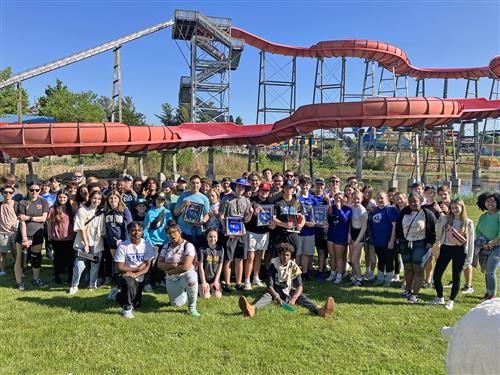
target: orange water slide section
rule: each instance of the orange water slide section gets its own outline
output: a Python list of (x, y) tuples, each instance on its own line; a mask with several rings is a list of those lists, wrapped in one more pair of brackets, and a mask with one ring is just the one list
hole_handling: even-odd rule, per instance
[(310, 133), (316, 129), (325, 129), (355, 127), (409, 127), (424, 126), (428, 128), (447, 124), (464, 119), (481, 119), (489, 117), (500, 117), (500, 100), (494, 101), (483, 99), (444, 99), (427, 97), (409, 98), (373, 98), (361, 102), (313, 104), (300, 107), (293, 115), (274, 124), (238, 126), (232, 123), (186, 123), (179, 126), (130, 126), (119, 123), (61, 123), (39, 124), (8, 124), (0, 127), (0, 150), (12, 158), (42, 157), (52, 155), (96, 154), (133, 152), (192, 147), (252, 144), (269, 144), (287, 139), (293, 136)]
[(317, 58), (322, 57), (351, 57), (360, 58), (377, 61), (385, 67), (389, 69), (394, 68), (396, 74), (408, 75), (417, 78), (470, 78), (491, 77), (496, 78), (500, 77), (500, 56), (495, 56), (490, 62), (488, 66), (468, 68), (420, 68), (412, 66), (409, 59), (404, 51), (400, 48), (384, 42), (365, 40), (349, 39), (345, 40), (323, 41), (309, 47), (299, 47), (273, 43), (239, 28), (233, 27), (231, 33), (233, 37), (243, 39), (245, 43), (261, 50), (275, 54), (291, 56)]

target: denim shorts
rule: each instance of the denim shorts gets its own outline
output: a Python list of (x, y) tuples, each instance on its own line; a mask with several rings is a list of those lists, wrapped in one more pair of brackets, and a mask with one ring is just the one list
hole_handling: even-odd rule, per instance
[(424, 238), (423, 240), (413, 241), (412, 243), (412, 247), (406, 251), (401, 253), (402, 259), (404, 264), (410, 264), (421, 265), (423, 257), (425, 256), (428, 251), (426, 241)]
[(0, 234), (0, 253), (6, 253), (10, 251), (15, 248), (16, 237), (17, 233), (12, 233), (14, 234)]

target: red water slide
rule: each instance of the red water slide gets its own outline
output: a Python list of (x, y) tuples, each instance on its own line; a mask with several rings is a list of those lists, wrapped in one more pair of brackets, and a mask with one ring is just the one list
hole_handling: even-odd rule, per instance
[(291, 46), (273, 43), (239, 28), (233, 27), (231, 31), (233, 37), (243, 39), (245, 43), (264, 51), (280, 55), (315, 58), (324, 57), (353, 57), (371, 60), (375, 60), (391, 71), (393, 66), (396, 74), (408, 75), (417, 78), (474, 78), (487, 77), (500, 78), (500, 56), (495, 56), (490, 62), (488, 66), (471, 68), (420, 68), (412, 66), (405, 52), (400, 48), (384, 42), (352, 39), (344, 40), (322, 41), (310, 47), (303, 47)]
[(485, 99), (468, 99), (408, 98), (375, 98), (357, 102), (318, 104), (302, 106), (290, 117), (269, 125), (249, 125), (239, 126), (232, 123), (186, 123), (179, 126), (130, 126), (119, 123), (64, 123), (42, 124), (13, 124), (0, 127), (0, 150), (13, 158), (42, 157), (50, 155), (95, 154), (132, 152), (191, 147), (251, 144), (267, 144), (284, 140), (297, 135), (309, 133), (316, 129), (324, 129), (354, 127), (410, 127), (423, 126), (430, 128), (464, 119), (494, 117), (500, 117), (500, 101), (489, 101)]

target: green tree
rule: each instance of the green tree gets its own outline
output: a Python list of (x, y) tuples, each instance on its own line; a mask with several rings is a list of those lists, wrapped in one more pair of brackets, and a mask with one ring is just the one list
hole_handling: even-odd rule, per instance
[(239, 116), (237, 116), (234, 122), (237, 125), (243, 125), (243, 119)]
[(166, 126), (172, 126), (179, 125), (179, 121), (178, 123), (176, 116), (173, 113), (173, 109), (171, 105), (168, 103), (164, 103), (161, 105), (162, 111), (163, 112), (159, 115), (154, 114), (158, 118), (159, 118), (161, 123)]
[(181, 124), (183, 123), (190, 122), (190, 106), (187, 104), (182, 104), (177, 108), (176, 113), (176, 120), (177, 124)]
[[(102, 111), (104, 116), (103, 121), (107, 122), (111, 121), (112, 111), (111, 99), (106, 96), (102, 96), (97, 99), (97, 102)], [(118, 121), (118, 117), (114, 120)]]
[(57, 80), (55, 86), (48, 86), (45, 91), (45, 95), (39, 99), (40, 109), (39, 114), (43, 116), (50, 116), (55, 117), (56, 122), (101, 122), (105, 116), (103, 111), (99, 105), (97, 95), (91, 91), (86, 91), (75, 93), (69, 90), (67, 86), (63, 85), (61, 80)]
[(129, 125), (146, 125), (145, 115), (137, 111), (134, 104), (131, 96), (125, 96), (122, 100), (122, 123)]
[[(6, 114), (17, 114), (17, 106), (19, 95), (18, 90), (15, 85), (11, 85), (5, 88), (0, 89), (0, 116)], [(23, 88), (21, 88), (21, 94), (22, 112), (26, 113), (29, 105), (27, 91)], [(4, 81), (11, 77), (11, 68), (7, 67), (6, 69), (0, 71), (0, 82)]]

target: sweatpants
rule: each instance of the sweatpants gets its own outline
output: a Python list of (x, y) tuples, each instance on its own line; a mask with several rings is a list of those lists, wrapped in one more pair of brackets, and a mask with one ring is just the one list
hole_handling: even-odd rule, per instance
[(53, 252), (54, 257), (53, 261), (54, 273), (56, 279), (59, 279), (59, 274), (67, 272), (68, 276), (67, 280), (72, 281), (73, 267), (75, 260), (75, 253), (73, 247), (74, 240), (66, 241), (60, 241), (52, 240)]
[(125, 276), (119, 275), (118, 280), (118, 284), (120, 291), (115, 298), (117, 302), (121, 305), (123, 309), (128, 310), (132, 308), (136, 308), (140, 307), (144, 285), (144, 282), (139, 282), (134, 278), (129, 276)]
[(388, 249), (386, 245), (385, 247), (374, 246), (375, 250), (378, 260), (378, 271), (383, 274), (384, 272), (389, 273), (394, 271), (394, 261), (396, 250), (394, 249)]
[[(318, 310), (316, 306), (307, 296), (302, 293), (297, 299), (296, 304), (304, 307), (314, 314), (318, 314)], [(272, 295), (268, 292), (265, 292), (255, 303), (255, 307), (258, 311), (263, 308), (272, 303), (273, 299)], [(279, 294), (281, 299), (285, 301), (288, 297), (281, 288), (275, 286), (274, 289)], [(290, 295), (294, 295), (295, 289), (291, 289)]]
[(466, 256), (464, 250), (464, 246), (457, 246), (441, 245), (440, 253), (435, 266), (433, 277), (435, 288), (437, 293), (437, 297), (443, 297), (443, 290), (442, 277), (450, 261), (452, 261), (452, 287), (450, 295), (450, 300), (455, 300), (460, 288), (460, 280), (462, 271)]

